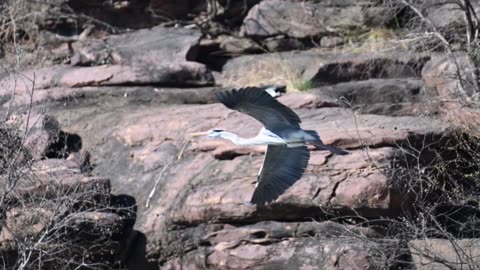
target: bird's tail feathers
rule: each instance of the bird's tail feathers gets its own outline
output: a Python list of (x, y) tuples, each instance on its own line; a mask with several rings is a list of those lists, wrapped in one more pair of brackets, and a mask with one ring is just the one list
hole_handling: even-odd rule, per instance
[(327, 150), (339, 155), (344, 155), (348, 154), (348, 152), (343, 150), (329, 145), (326, 145), (320, 140), (316, 141), (309, 141), (307, 142), (313, 145), (318, 149)]

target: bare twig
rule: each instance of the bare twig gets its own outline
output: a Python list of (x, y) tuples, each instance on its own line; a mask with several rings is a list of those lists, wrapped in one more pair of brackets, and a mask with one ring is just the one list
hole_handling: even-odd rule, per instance
[(146, 200), (145, 207), (148, 208), (150, 203), (151, 198), (154, 196), (156, 189), (159, 183), (163, 176), (163, 175), (169, 167), (173, 162), (166, 164), (161, 171), (158, 176), (150, 193)]
[(444, 44), (446, 49), (450, 52), (452, 51), (450, 43), (446, 40), (444, 36), (439, 32), (437, 28), (430, 20), (426, 18), (420, 10), (419, 10), (407, 0), (400, 0), (403, 4), (409, 7), (413, 12), (417, 14), (417, 16), (429, 26), (432, 30), (434, 35)]

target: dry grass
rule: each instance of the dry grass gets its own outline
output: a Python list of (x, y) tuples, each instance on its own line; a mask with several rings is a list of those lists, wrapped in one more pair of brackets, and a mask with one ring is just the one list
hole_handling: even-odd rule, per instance
[(409, 47), (407, 42), (402, 42), (403, 38), (400, 33), (398, 33), (391, 29), (383, 28), (371, 28), (354, 31), (345, 32), (343, 46), (335, 49), (336, 50), (347, 51), (350, 53), (362, 53), (375, 52), (389, 50), (396, 47), (401, 46), (406, 49)]
[(229, 76), (227, 75), (223, 84), (228, 87), (238, 87), (255, 86), (275, 84), (276, 85), (287, 85), (287, 91), (304, 91), (313, 87), (313, 83), (302, 79), (301, 75), (289, 62), (285, 60), (279, 55), (276, 57), (261, 58), (257, 61), (252, 61), (242, 66), (236, 71), (234, 75)]
[(25, 0), (5, 0), (0, 6), (0, 42), (6, 43), (12, 41), (15, 43), (19, 41), (19, 39), (27, 38), (30, 40), (36, 39), (38, 35), (38, 27), (36, 24), (36, 19), (41, 11), (32, 10), (32, 4)]
[(462, 104), (455, 100), (452, 101), (446, 101), (440, 109), (440, 113), (445, 119), (447, 121), (455, 127), (461, 130), (463, 130), (467, 133), (480, 135), (480, 102), (472, 102), (467, 106)]
[[(299, 70), (280, 54), (276, 55), (272, 54), (267, 57), (263, 57), (259, 56), (255, 61), (248, 61), (244, 64), (239, 66), (236, 71), (232, 74), (225, 73), (225, 78), (222, 84), (228, 87), (240, 87), (276, 84), (287, 85), (287, 91), (305, 91), (315, 87), (315, 83), (308, 80), (302, 77), (302, 70)], [(343, 45), (332, 48), (319, 48), (327, 54), (335, 55), (336, 54), (360, 54), (372, 52), (387, 51), (400, 47), (408, 47), (408, 42), (403, 43), (398, 34), (392, 30), (383, 28), (373, 28), (371, 29), (359, 29), (345, 32)]]
[(15, 69), (30, 67), (38, 67), (47, 65), (53, 56), (51, 50), (40, 45), (40, 41), (44, 39), (40, 30), (38, 23), (39, 18), (45, 15), (47, 11), (45, 1), (32, 2), (27, 0), (6, 0), (0, 3), (0, 50), (3, 50), (3, 60), (0, 68)]

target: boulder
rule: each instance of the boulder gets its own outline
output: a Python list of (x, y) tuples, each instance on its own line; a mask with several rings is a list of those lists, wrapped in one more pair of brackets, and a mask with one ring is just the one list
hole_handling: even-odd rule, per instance
[(479, 108), (474, 106), (470, 107), (457, 102), (454, 100), (448, 100), (441, 103), (442, 106), (439, 108), (440, 116), (447, 121), (451, 123), (458, 128), (463, 129), (475, 136), (480, 136), (480, 112)]
[[(207, 225), (181, 231), (174, 231), (164, 238), (165, 252), (161, 258), (166, 262), (162, 265), (162, 269), (176, 269), (180, 268), (203, 269), (217, 268), (228, 269), (262, 269), (266, 268), (289, 269), (368, 269), (386, 267), (376, 261), (376, 253), (380, 249), (384, 250), (395, 243), (379, 243), (373, 238), (379, 235), (369, 229), (341, 225), (331, 222), (304, 222), (300, 223), (262, 222), (256, 224), (239, 227), (228, 225)], [(184, 256), (174, 256), (181, 250), (174, 250), (188, 245), (190, 252)], [(361, 240), (362, 237), (371, 237), (368, 241)]]
[(455, 239), (452, 243), (452, 240), (431, 238), (427, 238), (425, 239), (413, 240), (409, 242), (409, 246), (414, 265), (418, 269), (432, 270), (476, 268), (480, 263), (480, 240), (475, 238), (471, 239)]
[[(0, 186), (8, 186), (12, 175), (19, 178), (14, 189), (3, 195), (0, 230), (0, 253), (12, 263), (18, 258), (24, 240), (34, 244), (45, 236), (51, 244), (40, 247), (61, 249), (41, 253), (53, 262), (51, 267), (76, 268), (68, 263), (101, 263), (121, 269), (120, 259), (132, 269), (399, 269), (412, 259), (418, 268), (440, 267), (439, 260), (451, 267), (467, 267), (461, 255), (476, 255), (476, 239), (464, 239), (457, 243), (466, 254), (454, 254), (451, 245), (440, 239), (399, 241), (390, 239), (399, 232), (387, 222), (415, 218), (415, 194), (406, 194), (407, 150), (418, 147), (420, 160), (435, 168), (437, 160), (452, 153), (434, 156), (430, 148), (450, 148), (449, 121), (480, 130), (478, 109), (451, 100), (461, 97), (470, 102), (479, 96), (474, 87), (459, 83), (476, 81), (472, 62), (464, 55), (409, 52), (405, 49), (363, 51), (366, 47), (340, 52), (319, 48), (300, 51), (317, 42), (323, 47), (334, 47), (344, 42), (343, 34), (380, 26), (392, 18), (391, 11), (373, 1), (342, 0), (308, 1), (287, 0), (209, 1), (199, 3), (164, 1), (102, 1), (54, 0), (55, 4), (67, 4), (76, 11), (114, 25), (101, 24), (113, 32), (116, 27), (146, 27), (168, 19), (172, 28), (156, 27), (93, 39), (75, 37), (66, 41), (64, 52), (73, 52), (70, 64), (24, 71), (21, 76), (0, 74), (0, 105), (11, 113), (18, 107), (33, 104), (29, 126), (31, 132), (24, 142), (34, 158), (24, 157), (25, 165), (11, 175), (5, 174), (9, 159), (1, 160)], [(300, 91), (279, 95), (278, 100), (299, 113), (303, 128), (318, 131), (324, 142), (347, 150), (350, 154), (342, 156), (310, 148), (310, 160), (304, 175), (274, 202), (262, 207), (245, 204), (252, 196), (258, 172), (264, 158), (265, 146), (241, 147), (224, 140), (190, 137), (188, 133), (220, 128), (248, 137), (256, 135), (261, 125), (249, 116), (228, 109), (215, 101), (214, 93), (221, 89), (210, 87), (215, 81), (209, 67), (217, 69), (223, 85), (242, 85), (281, 84)], [(73, 29), (76, 20), (39, 18), (43, 30)], [(194, 21), (202, 28), (183, 27), (177, 19), (208, 10)], [(227, 28), (234, 29), (247, 13), (239, 37), (224, 36)], [(263, 52), (264, 49), (287, 52), (240, 56), (224, 62), (233, 55)], [(230, 54), (213, 58), (219, 49)], [(63, 253), (65, 245), (79, 247)], [(45, 105), (50, 115), (41, 116)], [(83, 21), (77, 28), (86, 29)]]
[[(45, 29), (62, 35), (69, 34), (88, 24), (95, 24), (98, 28), (113, 32), (123, 29), (138, 29), (152, 27), (163, 22), (180, 19), (185, 19), (191, 13), (198, 13), (204, 9), (203, 3), (199, 3), (185, 0), (180, 1), (166, 0), (138, 0), (116, 1), (86, 0), (88, 1), (76, 0), (55, 0), (48, 3), (31, 3), (26, 7), (35, 10), (42, 10), (38, 13), (36, 22), (41, 29)], [(67, 16), (65, 10), (69, 10), (75, 16)], [(64, 12), (64, 16), (59, 16), (59, 12)]]
[[(214, 166), (191, 178), (191, 183), (198, 187), (194, 190), (186, 193), (181, 190), (176, 199), (177, 203), (170, 210), (169, 217), (173, 223), (194, 225), (209, 220), (214, 220), (221, 223), (236, 222), (252, 222), (271, 219), (294, 220), (302, 219), (306, 217), (314, 218), (340, 212), (348, 213), (353, 208), (358, 215), (369, 217), (378, 216), (398, 215), (402, 206), (405, 202), (398, 201), (399, 191), (389, 188), (389, 184), (395, 180), (387, 178), (381, 172), (369, 167), (369, 159), (364, 158), (361, 151), (354, 151), (346, 157), (329, 157), (329, 153), (312, 152), (310, 162), (306, 172), (302, 179), (280, 196), (278, 200), (265, 208), (259, 208), (243, 205), (244, 201), (249, 201), (253, 192), (256, 173), (263, 161), (263, 156), (253, 158), (245, 157), (237, 157), (232, 161), (216, 163), (210, 162)], [(382, 151), (370, 151), (370, 157), (380, 170), (389, 171), (388, 163), (396, 153), (390, 149), (382, 149)], [(232, 166), (243, 168), (248, 168), (247, 176), (233, 170)], [(208, 181), (204, 180), (206, 175), (215, 175), (215, 170), (223, 173)], [(177, 177), (183, 177), (187, 175), (177, 173)], [(171, 170), (178, 170), (177, 166)]]
[[(199, 41), (201, 34), (198, 30), (191, 29), (155, 27), (151, 29), (146, 29), (109, 37), (102, 41), (95, 41), (92, 48), (88, 47), (89, 43), (83, 46), (81, 42), (72, 46), (78, 55), (72, 58), (77, 59), (75, 64), (87, 67), (58, 66), (47, 68), (23, 71), (21, 77), (10, 74), (0, 80), (0, 84), (4, 85), (0, 91), (0, 97), (8, 102), (13, 92), (15, 96), (35, 96), (31, 99), (36, 100), (36, 93), (41, 89), (64, 87), (72, 88), (90, 86), (127, 85), (144, 85), (148, 84), (174, 86), (193, 86), (210, 85), (214, 83), (212, 74), (205, 65), (195, 62), (196, 56), (195, 48)], [(34, 85), (35, 91), (32, 91)]]
[[(25, 256), (25, 248), (32, 248), (32, 258), (26, 260), (29, 264), (44, 265), (44, 261), (39, 262), (35, 260), (38, 251), (45, 252), (44, 259), (49, 261), (50, 265), (72, 265), (78, 263), (81, 256), (86, 264), (95, 263), (99, 257), (113, 265), (118, 262), (128, 225), (129, 216), (115, 211), (115, 207), (111, 206), (110, 183), (109, 179), (98, 177), (83, 176), (78, 165), (63, 159), (50, 159), (34, 162), (31, 169), (26, 172), (16, 183), (12, 191), (4, 193), (5, 197), (6, 218), (0, 233), (0, 253), (9, 255), (5, 258), (7, 265), (21, 261), (18, 256)], [(2, 174), (0, 180), (5, 185)]]
[(295, 50), (301, 50), (306, 48), (307, 46), (301, 41), (297, 39), (280, 36), (281, 37), (274, 37), (266, 38), (262, 41), (262, 45), (270, 52), (277, 52)]
[[(419, 1), (419, 8), (424, 11), (424, 13), (427, 19), (438, 28), (445, 30), (451, 30), (455, 31), (454, 29), (465, 25), (465, 14), (463, 9), (462, 4), (453, 2), (445, 1), (439, 1), (439, 2), (428, 0)], [(478, 2), (474, 1), (469, 1), (474, 9), (472, 13), (478, 13), (480, 10), (480, 6)]]
[(476, 95), (478, 96), (478, 90), (477, 75), (475, 74), (476, 68), (470, 57), (468, 55), (460, 53), (454, 54), (443, 54), (435, 55), (431, 60), (426, 63), (421, 72), (422, 78), (427, 85), (435, 89), (437, 93), (437, 95), (445, 99), (451, 99), (456, 98), (469, 99)]
[(341, 33), (353, 28), (382, 26), (387, 20), (385, 15), (386, 8), (373, 6), (367, 1), (362, 1), (359, 3), (346, 3), (325, 2), (317, 3), (309, 1), (293, 1), (267, 0), (259, 3), (250, 10), (241, 27), (240, 34), (244, 36), (260, 38), (282, 35), (295, 38), (307, 38), (326, 35), (334, 32)]
[(223, 79), (220, 83), (227, 85), (240, 86), (266, 84), (281, 84), (288, 85), (290, 89), (307, 90), (301, 87), (312, 88), (327, 85), (331, 85), (344, 82), (365, 80), (379, 78), (385, 79), (418, 77), (424, 65), (430, 58), (429, 54), (396, 52), (388, 53), (365, 53), (353, 54), (349, 53), (337, 54), (327, 54), (321, 49), (312, 49), (304, 51), (297, 51), (240, 56), (227, 61), (222, 70)]
[(223, 36), (225, 35), (217, 37), (219, 44), (219, 48), (228, 53), (232, 54), (236, 54), (257, 53), (262, 52), (262, 48), (258, 44), (252, 40), (247, 38), (240, 38), (229, 36)]
[[(431, 60), (427, 62), (422, 70), (422, 78), (426, 86), (434, 90), (440, 101), (438, 111), (440, 116), (459, 128), (467, 130), (473, 134), (480, 135), (480, 112), (476, 104), (480, 97), (479, 86), (477, 80), (476, 68), (471, 59), (468, 55), (460, 53), (454, 53), (452, 54), (439, 54), (434, 56)], [(464, 102), (470, 105), (465, 107)]]
[[(202, 33), (197, 29), (175, 28), (155, 27), (153, 28), (139, 30), (123, 34), (110, 36), (104, 39), (105, 43), (105, 49), (110, 49), (110, 55), (114, 64), (134, 66), (147, 65), (165, 65), (172, 64), (176, 61), (180, 62), (193, 61), (197, 58), (195, 47), (198, 43)], [(97, 53), (104, 53), (102, 50)]]
[[(38, 131), (47, 141), (32, 141), (27, 138), (26, 142), (31, 146), (38, 143), (40, 147), (29, 147), (32, 151), (39, 150), (34, 156), (41, 158), (4, 172), (0, 171), (0, 184), (2, 188), (1, 200), (3, 220), (0, 233), (0, 249), (3, 265), (9, 269), (15, 265), (35, 265), (41, 268), (55, 267), (76, 267), (80, 264), (91, 265), (101, 261), (110, 265), (119, 265), (127, 234), (133, 226), (131, 221), (135, 211), (132, 204), (120, 205), (116, 197), (110, 194), (111, 187), (110, 180), (106, 178), (84, 174), (87, 161), (78, 161), (70, 155), (61, 155), (56, 158), (45, 159), (51, 149), (55, 149), (55, 145), (63, 144), (61, 148), (69, 148), (68, 143), (58, 143), (65, 133), (53, 115), (45, 115), (38, 121), (34, 121), (35, 116), (33, 112), (28, 127), (30, 137)], [(87, 160), (89, 154), (80, 150), (79, 155)]]
[[(240, 147), (224, 141), (206, 138), (192, 139), (187, 134), (214, 128), (223, 128), (247, 137), (255, 135), (262, 126), (249, 116), (229, 110), (220, 104), (142, 104), (109, 102), (96, 103), (94, 114), (88, 102), (76, 104), (68, 103), (70, 114), (64, 114), (65, 107), (56, 107), (55, 112), (60, 122), (69, 120), (68, 132), (81, 134), (84, 144), (98, 146), (91, 150), (96, 166), (92, 172), (102, 175), (110, 175), (113, 179), (112, 188), (115, 193), (127, 193), (136, 198), (139, 210), (135, 227), (144, 238), (135, 249), (145, 251), (141, 256), (164, 265), (199, 268), (194, 261), (203, 256), (202, 249), (211, 247), (194, 243), (194, 239), (188, 236), (191, 230), (200, 230), (207, 224), (224, 228), (228, 224), (256, 224), (263, 221), (276, 220), (298, 222), (313, 218), (323, 218), (350, 215), (366, 218), (375, 218), (381, 216), (397, 217), (414, 203), (399, 195), (399, 179), (388, 173), (400, 153), (397, 147), (404, 142), (432, 134), (441, 135), (449, 125), (437, 119), (423, 116), (360, 115), (334, 104), (328, 90), (323, 93), (288, 93), (279, 97), (280, 101), (295, 109), (303, 121), (302, 128), (318, 130), (324, 142), (348, 149), (350, 156), (335, 156), (323, 151), (312, 151), (309, 166), (304, 176), (276, 201), (264, 208), (244, 205), (251, 197), (257, 172), (263, 161), (265, 147)], [(216, 267), (226, 260), (230, 263), (231, 257), (226, 253), (215, 251), (218, 256), (209, 257), (209, 266)], [(291, 242), (287, 241), (288, 250), (293, 251), (305, 241), (293, 237)], [(190, 242), (168, 242), (169, 235), (179, 234)], [(275, 243), (264, 243), (265, 252), (276, 250), (279, 246)], [(392, 96), (385, 95), (385, 102), (393, 102), (397, 100), (392, 90)], [(260, 246), (245, 246), (249, 253)], [(187, 259), (182, 251), (192, 249), (191, 253)], [(415, 88), (418, 84), (411, 82), (405, 89)], [(352, 87), (345, 87), (345, 93), (354, 93)], [(266, 260), (255, 257), (252, 263)], [(200, 235), (206, 235), (210, 232), (201, 231)], [(281, 257), (283, 262), (291, 259)], [(76, 106), (73, 112), (69, 106)], [(364, 101), (358, 97), (359, 104)], [(307, 244), (318, 245), (313, 242)]]
[(50, 115), (42, 115), (35, 120), (40, 124), (31, 127), (26, 138), (24, 145), (32, 157), (36, 160), (40, 160), (44, 158), (62, 157), (65, 158), (72, 153), (80, 151), (82, 144), (81, 139), (78, 135), (67, 133), (61, 130), (60, 125), (56, 119), (56, 118)]
[(6, 214), (6, 218), (0, 234), (0, 239), (6, 242), (15, 242), (15, 237), (21, 238), (30, 237), (34, 237), (46, 229), (46, 226), (50, 226), (50, 221), (54, 216), (53, 210), (46, 209), (41, 207), (37, 207), (30, 204), (28, 208), (22, 208), (18, 207), (10, 209)]
[(325, 36), (321, 38), (320, 45), (321, 47), (332, 48), (339, 46), (344, 44), (345, 42), (344, 38), (333, 36)]
[[(25, 92), (21, 93), (18, 91), (13, 99), (0, 100), (1, 107), (6, 108), (10, 106), (16, 108), (29, 105), (29, 104), (36, 105), (50, 103), (66, 104), (71, 100), (86, 100), (90, 105), (108, 102), (127, 104), (203, 104), (215, 102), (214, 92), (219, 90), (215, 87), (187, 88), (155, 87), (153, 86), (87, 86), (85, 87), (72, 88), (64, 87), (58, 87), (46, 89), (39, 89), (34, 92), (33, 99), (31, 99), (29, 94)], [(41, 134), (32, 134), (32, 138)], [(117, 98), (113, 101), (110, 99)]]
[(315, 88), (308, 91), (308, 94), (316, 98), (317, 102), (312, 101), (308, 106), (321, 107), (325, 107), (329, 104), (318, 103), (319, 100), (328, 101), (333, 104), (348, 106), (357, 112), (363, 114), (370, 114), (394, 116), (405, 116), (432, 115), (439, 110), (440, 103), (436, 94), (432, 87), (426, 86), (422, 80), (413, 78), (400, 78), (396, 79), (372, 79), (361, 81), (347, 82)]

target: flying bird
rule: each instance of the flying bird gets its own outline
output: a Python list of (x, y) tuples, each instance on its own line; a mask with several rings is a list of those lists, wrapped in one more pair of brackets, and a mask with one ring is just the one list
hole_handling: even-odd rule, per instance
[(216, 93), (217, 99), (227, 107), (249, 115), (262, 123), (263, 127), (255, 137), (249, 138), (243, 138), (233, 133), (218, 129), (213, 129), (206, 132), (191, 133), (192, 136), (206, 135), (213, 138), (221, 138), (229, 140), (235, 144), (243, 146), (268, 145), (264, 162), (260, 169), (253, 195), (250, 202), (252, 204), (263, 205), (276, 199), (298, 180), (303, 174), (308, 164), (310, 154), (307, 145), (312, 145), (321, 150), (327, 150), (340, 155), (349, 154), (346, 151), (324, 144), (315, 130), (303, 130), (300, 126), (301, 120), (296, 113), (278, 101), (263, 89), (255, 87), (248, 87), (240, 89)]

